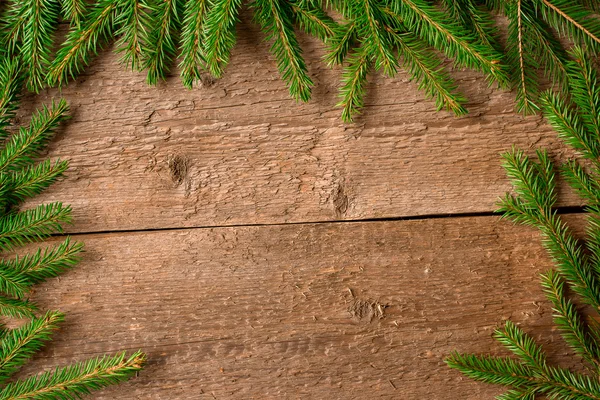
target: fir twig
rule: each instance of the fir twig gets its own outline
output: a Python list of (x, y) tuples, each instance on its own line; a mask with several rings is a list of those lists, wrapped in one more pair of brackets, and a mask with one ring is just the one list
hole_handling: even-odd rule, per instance
[(471, 378), (485, 382), (501, 384), (513, 387), (499, 399), (534, 399), (538, 394), (553, 399), (600, 399), (600, 325), (592, 319), (584, 319), (570, 296), (575, 295), (584, 303), (593, 307), (596, 313), (600, 312), (600, 176), (598, 150), (600, 143), (600, 120), (597, 115), (599, 86), (594, 69), (581, 48), (575, 47), (571, 54), (572, 60), (566, 64), (570, 97), (550, 92), (542, 94), (542, 104), (544, 113), (561, 138), (591, 164), (591, 172), (579, 162), (572, 160), (563, 165), (562, 171), (568, 182), (586, 202), (590, 214), (584, 243), (577, 241), (553, 208), (556, 202), (556, 192), (554, 170), (546, 152), (538, 151), (536, 162), (517, 149), (505, 155), (505, 168), (514, 188), (514, 195), (507, 194), (500, 204), (504, 216), (517, 222), (533, 226), (541, 232), (544, 245), (556, 266), (556, 271), (549, 271), (542, 275), (542, 287), (553, 308), (554, 321), (566, 343), (590, 366), (590, 375), (575, 373), (566, 369), (548, 365), (544, 350), (519, 328), (508, 320), (504, 329), (496, 331), (495, 338), (507, 347), (520, 360), (502, 364), (490, 362), (487, 356), (453, 354), (446, 361), (450, 367), (457, 369)]

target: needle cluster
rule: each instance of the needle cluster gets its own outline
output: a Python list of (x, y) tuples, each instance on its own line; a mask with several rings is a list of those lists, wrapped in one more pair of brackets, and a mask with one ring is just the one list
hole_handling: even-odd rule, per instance
[(23, 318), (29, 321), (14, 329), (0, 323), (0, 400), (11, 399), (75, 399), (94, 390), (124, 381), (141, 369), (145, 361), (145, 355), (138, 351), (128, 357), (124, 353), (92, 359), (22, 380), (15, 380), (11, 377), (49, 340), (64, 318), (63, 314), (57, 311), (49, 311), (40, 316), (37, 305), (27, 298), (32, 286), (49, 278), (55, 277), (74, 266), (83, 247), (82, 243), (74, 242), (67, 238), (61, 243), (26, 253), (18, 248), (32, 243), (42, 241), (55, 233), (62, 233), (62, 225), (70, 221), (70, 207), (55, 202), (23, 210), (18, 209), (22, 202), (42, 192), (63, 175), (68, 166), (66, 161), (37, 161), (38, 157), (61, 122), (65, 120), (68, 107), (65, 101), (61, 100), (43, 108), (33, 115), (28, 126), (17, 128), (11, 125), (17, 109), (23, 80), (17, 59), (10, 60), (0, 58), (0, 251), (6, 254), (0, 261), (0, 316), (7, 318)]
[(539, 394), (551, 399), (600, 399), (600, 326), (595, 316), (583, 316), (580, 304), (590, 307), (593, 313), (600, 312), (600, 116), (600, 82), (587, 54), (580, 47), (574, 47), (566, 66), (567, 83), (571, 93), (569, 97), (549, 90), (541, 95), (541, 105), (546, 118), (566, 143), (577, 151), (581, 158), (564, 163), (561, 171), (568, 183), (584, 199), (589, 216), (585, 239), (581, 242), (575, 238), (554, 207), (557, 200), (556, 177), (553, 165), (546, 152), (538, 150), (536, 160), (530, 158), (518, 149), (504, 155), (504, 166), (514, 188), (514, 194), (508, 194), (500, 201), (500, 209), (504, 217), (516, 222), (534, 227), (540, 231), (544, 246), (557, 267), (541, 275), (542, 287), (552, 306), (554, 321), (565, 341), (577, 355), (583, 359), (588, 368), (588, 375), (548, 364), (544, 351), (531, 337), (510, 321), (495, 333), (494, 337), (517, 357), (515, 358), (453, 354), (446, 361), (449, 366), (476, 380), (513, 387), (498, 399), (533, 399)]
[[(516, 90), (518, 111), (532, 113), (539, 109), (539, 88), (543, 75), (552, 83), (564, 88), (568, 54), (559, 39), (569, 39), (585, 47), (590, 54), (597, 54), (600, 49), (600, 4), (595, 0), (247, 0), (60, 0), (8, 0), (1, 10), (0, 50), (22, 59), (27, 71), (26, 85), (35, 92), (46, 86), (62, 85), (82, 71), (101, 47), (113, 42), (122, 62), (134, 70), (146, 72), (148, 84), (154, 84), (165, 78), (176, 65), (183, 83), (189, 89), (207, 74), (221, 78), (226, 68), (238, 36), (245, 33), (237, 29), (242, 9), (247, 6), (269, 43), (282, 79), (295, 100), (306, 101), (310, 100), (313, 83), (302, 49), (302, 33), (324, 41), (328, 50), (324, 61), (329, 65), (343, 64), (340, 98), (343, 119), (348, 122), (363, 108), (369, 75), (378, 70), (391, 77), (404, 68), (427, 96), (435, 100), (438, 109), (447, 109), (458, 115), (466, 114), (465, 101), (444, 64), (450, 59), (456, 67), (478, 70), (491, 81)], [(509, 21), (506, 45), (500, 46), (495, 14), (503, 15)], [(64, 40), (56, 33), (61, 22), (67, 22), (70, 28)]]

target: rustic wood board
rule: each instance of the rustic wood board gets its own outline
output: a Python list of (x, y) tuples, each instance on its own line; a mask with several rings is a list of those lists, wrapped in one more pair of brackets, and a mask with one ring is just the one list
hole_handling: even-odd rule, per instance
[(66, 322), (53, 343), (27, 367), (23, 374), (110, 351), (142, 348), (149, 354), (149, 366), (134, 381), (102, 392), (97, 399), (294, 399), (299, 398), (322, 399), (491, 399), (501, 388), (470, 382), (444, 366), (442, 360), (450, 351), (500, 353), (490, 336), (494, 328), (510, 317), (552, 350), (551, 362), (574, 362), (551, 324), (550, 307), (539, 288), (538, 273), (551, 266), (535, 231), (499, 221), (495, 216), (404, 221), (309, 224), (251, 227), (169, 230), (150, 232), (79, 235), (88, 249), (80, 266), (61, 277), (41, 285), (33, 297), (45, 308), (57, 308), (67, 313)]
[[(61, 91), (72, 107), (73, 118), (51, 146), (50, 156), (71, 159), (72, 165), (67, 181), (53, 187), (43, 200), (60, 200), (75, 206), (75, 224), (71, 229), (79, 232), (150, 229), (172, 227), (191, 227), (364, 219), (493, 211), (495, 200), (509, 188), (500, 165), (500, 154), (515, 144), (522, 148), (547, 147), (556, 156), (565, 150), (540, 116), (523, 117), (514, 113), (514, 94), (488, 87), (482, 75), (469, 70), (452, 72), (462, 90), (470, 100), (470, 116), (458, 119), (446, 112), (438, 112), (402, 71), (393, 80), (373, 74), (364, 115), (353, 125), (342, 125), (336, 104), (340, 69), (329, 70), (320, 60), (324, 53), (323, 46), (304, 37), (305, 55), (316, 85), (312, 102), (300, 105), (291, 100), (259, 31), (245, 20), (240, 27), (242, 34), (224, 78), (191, 91), (184, 90), (176, 76), (157, 87), (147, 87), (144, 74), (128, 72), (116, 63), (118, 56), (106, 51), (100, 55), (84, 75)], [(26, 101), (25, 111), (59, 93), (54, 90)], [(563, 205), (579, 204), (568, 192), (563, 198)]]

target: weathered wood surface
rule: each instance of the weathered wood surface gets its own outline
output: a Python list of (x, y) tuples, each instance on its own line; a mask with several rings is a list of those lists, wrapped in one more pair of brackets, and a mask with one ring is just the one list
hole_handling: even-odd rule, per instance
[[(454, 71), (459, 87), (470, 98), (470, 116), (458, 119), (445, 112), (438, 112), (402, 71), (393, 80), (373, 75), (364, 115), (353, 125), (342, 125), (336, 104), (340, 70), (329, 70), (320, 60), (324, 53), (323, 45), (305, 39), (306, 56), (316, 85), (312, 102), (298, 105), (290, 98), (260, 33), (246, 21), (240, 29), (244, 31), (224, 78), (192, 91), (184, 90), (177, 76), (156, 88), (146, 86), (143, 74), (127, 72), (115, 62), (119, 57), (109, 52), (102, 53), (82, 77), (61, 91), (73, 108), (73, 118), (51, 147), (50, 156), (71, 159), (72, 165), (67, 182), (54, 187), (44, 199), (60, 200), (75, 206), (75, 224), (72, 230), (82, 232), (317, 221), (350, 220), (421, 215), (492, 211), (497, 198), (509, 188), (498, 156), (514, 144), (525, 149), (543, 146), (558, 154), (565, 150), (540, 117), (523, 117), (513, 112), (514, 94), (488, 87), (482, 76), (472, 71)], [(28, 110), (58, 92), (53, 91), (26, 103)], [(562, 204), (579, 204), (568, 193)]]
[(551, 361), (565, 361), (566, 347), (551, 326), (551, 311), (541, 292), (537, 274), (550, 266), (536, 232), (499, 221), (495, 216), (410, 221), (310, 224), (274, 226), (177, 230), (156, 232), (79, 235), (88, 248), (81, 265), (61, 278), (42, 285), (33, 297), (43, 305), (67, 312), (66, 322), (54, 341), (23, 373), (123, 348), (146, 350), (151, 363), (134, 381), (102, 392), (98, 399), (474, 399), (490, 399), (502, 389), (472, 382), (444, 366), (442, 359), (452, 351), (503, 353), (490, 336), (493, 329), (509, 317), (552, 349)]

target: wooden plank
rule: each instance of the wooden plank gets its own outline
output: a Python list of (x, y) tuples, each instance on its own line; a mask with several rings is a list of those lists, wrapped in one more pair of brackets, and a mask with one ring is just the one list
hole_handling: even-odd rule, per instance
[(33, 297), (45, 308), (58, 308), (67, 313), (66, 324), (53, 343), (27, 367), (23, 374), (106, 352), (142, 348), (149, 353), (149, 366), (133, 382), (104, 392), (98, 399), (130, 398), (135, 399), (296, 399), (362, 399), (366, 398), (491, 399), (501, 389), (469, 381), (444, 366), (442, 359), (452, 351), (501, 353), (490, 336), (493, 329), (509, 317), (549, 347), (552, 362), (574, 364), (567, 349), (551, 325), (551, 310), (540, 289), (537, 273), (551, 266), (536, 232), (488, 217), (385, 222), (312, 224), (80, 235), (88, 248), (81, 265), (61, 278), (42, 285)]
[[(426, 99), (402, 71), (393, 80), (374, 75), (370, 84), (365, 113), (354, 126), (341, 124), (340, 109), (335, 107), (340, 71), (327, 69), (320, 60), (324, 53), (323, 46), (303, 37), (310, 72), (316, 84), (312, 102), (298, 105), (290, 98), (259, 31), (245, 20), (239, 28), (243, 31), (225, 78), (189, 92), (183, 88), (176, 76), (155, 88), (146, 86), (143, 74), (128, 72), (116, 64), (117, 55), (103, 53), (84, 76), (61, 91), (73, 107), (73, 118), (51, 147), (50, 156), (70, 159), (73, 165), (67, 180), (47, 194), (45, 200), (57, 199), (74, 205), (76, 222), (73, 231), (135, 230), (139, 229), (366, 219), (418, 215), (492, 211), (497, 198), (509, 188), (500, 164), (499, 153), (508, 150), (513, 143), (525, 149), (540, 146), (549, 147), (555, 155), (564, 152), (555, 135), (539, 117), (522, 118), (513, 111), (513, 94), (488, 87), (482, 76), (472, 71), (454, 71), (459, 87), (471, 100), (469, 117), (458, 119), (445, 112), (436, 112), (433, 102)], [(26, 102), (26, 111), (57, 93), (53, 90)], [(563, 204), (578, 204), (568, 192)]]

